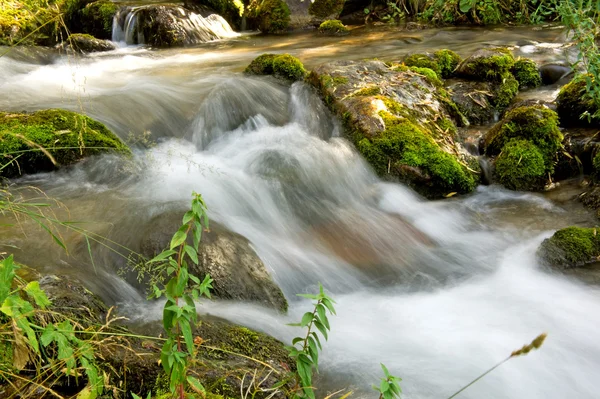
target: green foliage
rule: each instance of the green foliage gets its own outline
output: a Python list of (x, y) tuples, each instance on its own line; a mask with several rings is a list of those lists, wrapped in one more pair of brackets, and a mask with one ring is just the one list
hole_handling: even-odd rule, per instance
[[(161, 350), (161, 363), (165, 372), (169, 378), (169, 388), (172, 394), (176, 393), (180, 399), (185, 399), (185, 385), (189, 384), (192, 389), (204, 392), (204, 389), (198, 380), (186, 373), (191, 359), (195, 356), (195, 346), (192, 334), (192, 328), (197, 322), (197, 315), (195, 301), (203, 295), (210, 298), (210, 291), (212, 280), (208, 274), (202, 281), (188, 272), (188, 261), (198, 264), (198, 248), (204, 228), (208, 228), (208, 217), (206, 211), (206, 206), (200, 194), (193, 193), (191, 209), (184, 215), (181, 226), (172, 238), (168, 250), (164, 251), (147, 263), (161, 262), (169, 279), (165, 284), (154, 284), (152, 288), (154, 297), (158, 298), (164, 295), (166, 299), (163, 314), (163, 325), (167, 338)], [(188, 236), (191, 236), (192, 245), (188, 245)]]
[(291, 324), (292, 326), (305, 327), (307, 331), (305, 336), (297, 337), (292, 340), (292, 346), (287, 347), (290, 356), (296, 360), (297, 374), (299, 378), (299, 384), (301, 389), (296, 389), (294, 397), (303, 398), (315, 399), (315, 396), (312, 381), (313, 370), (318, 372), (318, 355), (322, 347), (317, 329), (327, 341), (330, 325), (326, 313), (335, 314), (334, 305), (335, 301), (324, 293), (323, 285), (319, 284), (319, 292), (317, 295), (307, 294), (301, 294), (300, 296), (316, 301), (313, 312), (306, 312), (303, 316), (300, 323)]
[(118, 9), (117, 5), (111, 1), (105, 0), (100, 0), (88, 4), (80, 11), (81, 15), (82, 32), (90, 34), (101, 39), (111, 39), (113, 18)]
[(381, 367), (384, 373), (384, 378), (382, 378), (379, 386), (373, 385), (373, 389), (380, 393), (379, 399), (399, 399), (402, 391), (400, 387), (399, 383), (401, 379), (390, 374), (386, 366), (381, 363)]
[(297, 58), (287, 54), (276, 55), (274, 54), (263, 54), (254, 59), (245, 70), (245, 73), (257, 75), (274, 75), (277, 77), (291, 81), (303, 79), (306, 73), (303, 65)]
[(533, 144), (527, 140), (513, 139), (504, 146), (496, 161), (496, 168), (495, 172), (499, 182), (509, 189), (516, 190), (535, 190), (540, 188), (543, 184), (546, 168), (544, 157), (539, 149)]
[(26, 114), (0, 113), (0, 162), (12, 162), (0, 170), (0, 176), (14, 177), (24, 173), (33, 173), (52, 170), (62, 165), (69, 165), (89, 156), (109, 151), (113, 151), (123, 154), (130, 154), (130, 150), (109, 130), (102, 124), (86, 116), (65, 110), (52, 109)]
[(600, 124), (600, 50), (598, 44), (598, 37), (600, 34), (600, 3), (596, 0), (571, 0), (558, 2), (557, 10), (563, 23), (570, 31), (579, 51), (576, 64), (582, 65), (587, 73), (583, 75), (578, 79), (585, 81), (585, 86), (586, 102), (590, 101), (594, 106), (576, 107), (578, 112), (583, 109), (582, 114), (575, 114), (579, 117), (587, 119), (588, 123)]
[(318, 31), (323, 34), (334, 35), (343, 35), (348, 34), (349, 31), (345, 25), (341, 21), (337, 20), (327, 20), (320, 24)]
[(59, 33), (60, 19), (60, 1), (44, 0), (2, 0), (0, 7), (0, 45), (33, 44), (51, 44), (56, 42)]
[(503, 151), (503, 147), (510, 141), (515, 138), (528, 140), (538, 148), (546, 165), (545, 170), (550, 173), (553, 171), (553, 166), (557, 151), (561, 148), (563, 136), (558, 127), (558, 117), (555, 112), (543, 106), (522, 106), (514, 109), (507, 113), (503, 120), (494, 126), (488, 133), (485, 139), (485, 150), (488, 155), (495, 155)]
[(570, 82), (561, 88), (556, 100), (557, 104), (557, 112), (560, 118), (561, 125), (566, 126), (591, 125), (596, 126), (600, 126), (600, 119), (589, 117), (600, 113), (600, 106), (592, 93), (588, 89), (588, 85), (591, 80), (592, 86), (596, 86), (596, 78), (590, 74), (579, 74)]
[(344, 6), (345, 0), (316, 0), (311, 3), (308, 10), (309, 14), (319, 18), (325, 19), (331, 16), (337, 18), (341, 12)]
[(406, 119), (393, 117), (389, 114), (382, 113), (386, 127), (385, 131), (373, 138), (362, 138), (357, 144), (358, 149), (380, 175), (394, 174), (404, 180), (423, 180), (419, 186), (415, 186), (420, 192), (430, 197), (439, 197), (452, 192), (458, 192), (463, 193), (472, 191), (476, 184), (472, 174), (451, 155), (443, 151), (439, 146), (423, 129)]
[(519, 58), (515, 63), (512, 70), (512, 73), (518, 82), (520, 89), (533, 88), (541, 86), (542, 82), (540, 73), (536, 63), (532, 60)]
[(282, 0), (252, 0), (248, 7), (248, 17), (256, 20), (260, 31), (264, 33), (281, 33), (287, 31), (290, 21), (290, 11), (286, 2)]

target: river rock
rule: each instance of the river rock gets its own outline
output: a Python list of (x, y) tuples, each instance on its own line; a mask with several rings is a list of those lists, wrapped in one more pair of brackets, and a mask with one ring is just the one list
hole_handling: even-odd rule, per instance
[(561, 80), (566, 78), (573, 73), (571, 66), (551, 63), (549, 64), (544, 64), (539, 68), (543, 85), (551, 85), (560, 81)]
[(325, 64), (313, 69), (307, 80), (320, 91), (327, 105), (342, 118), (346, 128), (346, 134), (379, 175), (387, 179), (406, 182), (418, 192), (430, 198), (439, 198), (451, 193), (464, 193), (472, 191), (477, 183), (471, 170), (478, 167), (455, 140), (456, 128), (453, 119), (460, 121), (460, 113), (443, 88), (435, 72), (427, 68), (411, 68), (401, 65), (389, 66), (380, 61), (339, 61)]
[[(202, 279), (208, 272), (213, 280), (211, 294), (217, 298), (256, 302), (281, 311), (287, 311), (287, 302), (281, 290), (272, 279), (264, 264), (255, 252), (248, 240), (242, 236), (230, 231), (217, 223), (211, 222), (210, 231), (202, 233), (202, 238), (198, 252), (199, 258), (199, 265), (190, 265), (190, 272)], [(180, 226), (183, 212), (169, 212), (155, 217), (147, 223), (149, 227), (141, 240), (141, 253), (150, 258), (159, 253), (168, 246), (172, 236)]]
[(600, 259), (600, 236), (598, 228), (567, 227), (559, 230), (553, 234), (553, 236), (543, 241), (537, 252), (538, 258), (544, 263), (552, 267), (560, 270), (574, 268), (583, 266), (598, 262)]
[(449, 84), (448, 89), (451, 94), (451, 99), (457, 106), (460, 111), (468, 120), (471, 125), (484, 125), (497, 120), (499, 111), (492, 104), (494, 97), (494, 84), (490, 82), (466, 81), (455, 81)]
[(112, 41), (99, 39), (87, 34), (71, 34), (66, 41), (59, 45), (59, 48), (68, 51), (72, 51), (80, 53), (102, 52), (114, 50), (116, 49), (116, 45)]
[(583, 74), (579, 74), (570, 82), (561, 88), (556, 99), (557, 107), (557, 111), (560, 118), (561, 126), (568, 127), (600, 127), (600, 118), (589, 118), (584, 115), (593, 115), (600, 110), (599, 106), (587, 92), (587, 76)]
[(130, 150), (120, 139), (101, 123), (81, 114), (69, 111), (57, 109), (52, 109), (29, 113), (18, 113), (0, 112), (0, 155), (0, 163), (7, 166), (0, 170), (0, 176), (12, 178), (22, 175), (54, 170), (62, 166), (73, 164), (89, 156), (102, 153), (111, 152), (126, 155), (130, 154)]

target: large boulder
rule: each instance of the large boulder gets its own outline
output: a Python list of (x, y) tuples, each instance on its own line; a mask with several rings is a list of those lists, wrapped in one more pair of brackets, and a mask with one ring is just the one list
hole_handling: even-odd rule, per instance
[(29, 113), (18, 113), (0, 112), (0, 161), (5, 167), (0, 170), (0, 176), (12, 178), (20, 175), (54, 170), (59, 167), (72, 164), (92, 155), (108, 152), (114, 152), (122, 154), (130, 154), (129, 148), (114, 134), (102, 124), (86, 116), (70, 111), (55, 109), (51, 109)]
[(391, 67), (380, 61), (338, 61), (319, 66), (310, 73), (308, 81), (320, 91), (327, 105), (342, 118), (349, 138), (378, 174), (387, 179), (404, 181), (420, 193), (430, 198), (439, 198), (452, 193), (467, 193), (474, 189), (477, 180), (470, 169), (478, 167), (455, 141), (456, 129), (453, 118), (460, 120), (460, 114), (444, 89), (435, 72), (428, 68), (411, 68), (401, 65)]
[[(190, 265), (190, 273), (202, 278), (209, 273), (213, 281), (212, 295), (217, 298), (256, 302), (281, 311), (287, 311), (287, 302), (281, 290), (272, 279), (264, 264), (258, 256), (247, 239), (213, 222), (209, 231), (202, 234), (202, 238), (198, 252), (199, 265)], [(167, 247), (173, 234), (180, 226), (182, 212), (173, 211), (157, 216), (148, 222), (149, 227), (141, 238), (140, 252), (149, 258), (159, 253)]]
[(546, 264), (560, 270), (584, 266), (589, 264), (598, 262), (600, 258), (600, 234), (597, 228), (568, 227), (559, 230), (553, 234), (553, 236), (543, 241), (537, 252), (538, 257)]

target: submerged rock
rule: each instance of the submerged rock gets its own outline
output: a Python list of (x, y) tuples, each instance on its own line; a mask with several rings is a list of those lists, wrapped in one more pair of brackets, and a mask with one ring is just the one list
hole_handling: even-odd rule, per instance
[(587, 75), (579, 74), (571, 82), (562, 87), (556, 99), (557, 107), (557, 111), (560, 118), (560, 122), (562, 126), (570, 127), (587, 126), (600, 127), (600, 118), (591, 118), (591, 116), (600, 111), (600, 107), (588, 93), (586, 89), (587, 83), (587, 79), (593, 79), (592, 75)]
[(350, 139), (379, 175), (386, 178), (405, 182), (422, 194), (430, 198), (439, 198), (453, 192), (464, 193), (472, 191), (476, 184), (476, 179), (466, 164), (471, 161), (455, 141), (456, 127), (451, 117), (460, 115), (434, 72), (429, 68), (412, 69), (403, 65), (390, 67), (379, 61), (366, 61), (360, 62), (340, 61), (324, 64), (314, 69), (309, 76), (308, 81), (319, 89), (327, 105), (343, 119)]
[[(212, 294), (217, 298), (256, 302), (281, 311), (287, 311), (287, 302), (281, 290), (272, 279), (264, 264), (255, 252), (247, 239), (215, 223), (211, 223), (211, 231), (202, 233), (202, 238), (198, 252), (199, 265), (190, 265), (190, 272), (202, 279), (208, 272), (214, 280)], [(141, 237), (140, 249), (142, 254), (150, 258), (159, 253), (167, 247), (173, 234), (180, 226), (182, 212), (168, 212), (149, 221), (147, 233)]]
[(66, 41), (61, 44), (59, 48), (69, 51), (84, 53), (111, 51), (116, 49), (116, 45), (112, 41), (99, 39), (87, 34), (71, 34)]
[(557, 231), (551, 238), (549, 238), (543, 241), (537, 252), (537, 256), (546, 264), (560, 270), (584, 266), (593, 263), (598, 262), (600, 258), (600, 234), (597, 228), (568, 227)]
[(75, 163), (89, 156), (107, 152), (116, 152), (122, 154), (130, 154), (129, 148), (114, 134), (102, 124), (84, 115), (69, 111), (56, 109), (52, 109), (31, 113), (14, 113), (0, 112), (0, 159), (3, 164), (11, 162), (0, 171), (0, 176), (12, 178), (21, 175), (53, 170), (57, 168)]

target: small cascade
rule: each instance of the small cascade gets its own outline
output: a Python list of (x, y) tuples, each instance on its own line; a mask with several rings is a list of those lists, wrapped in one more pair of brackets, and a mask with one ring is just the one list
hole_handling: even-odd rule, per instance
[(123, 7), (116, 13), (113, 21), (112, 40), (130, 45), (141, 44), (147, 44), (152, 46), (167, 47), (178, 45), (189, 45), (207, 42), (220, 39), (236, 37), (238, 35), (223, 17), (207, 9), (191, 9), (176, 5), (147, 5), (145, 6), (131, 6)]

